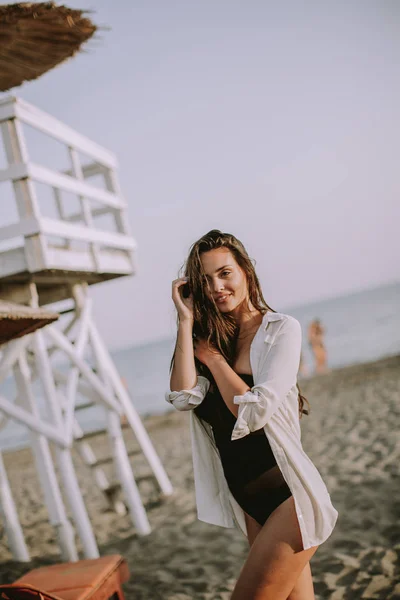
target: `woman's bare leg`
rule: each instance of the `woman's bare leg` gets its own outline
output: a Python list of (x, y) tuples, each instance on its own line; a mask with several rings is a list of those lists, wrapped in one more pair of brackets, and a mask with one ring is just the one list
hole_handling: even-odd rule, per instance
[[(315, 600), (314, 589), (311, 570), (310, 563), (308, 562), (301, 573), (296, 582), (296, 583), (287, 600)], [(247, 531), (247, 535), (250, 547), (251, 547), (255, 539), (263, 527), (252, 517), (244, 511), (244, 513)]]
[(249, 554), (240, 574), (232, 595), (231, 600), (287, 600), (294, 589), (297, 581), (317, 548), (303, 550), (301, 535), (294, 504), (293, 497), (289, 497), (270, 516), (252, 543)]
[(244, 511), (245, 520), (247, 532), (247, 535), (250, 547), (251, 547), (255, 539), (260, 531), (261, 531), (262, 527), (254, 518), (249, 515)]
[(295, 585), (293, 589), (288, 597), (288, 600), (315, 600), (314, 589), (311, 570), (309, 561), (297, 580)]

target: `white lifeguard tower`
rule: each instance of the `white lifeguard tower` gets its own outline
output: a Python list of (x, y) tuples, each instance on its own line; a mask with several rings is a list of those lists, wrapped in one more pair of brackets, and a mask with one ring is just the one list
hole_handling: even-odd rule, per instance
[[(92, 467), (95, 480), (118, 511), (128, 510), (138, 533), (145, 536), (151, 530), (136, 483), (121, 431), (121, 415), (131, 427), (164, 495), (172, 494), (172, 486), (102, 339), (93, 317), (89, 285), (135, 273), (135, 243), (127, 224), (126, 205), (119, 188), (114, 155), (51, 116), (14, 96), (0, 99), (0, 136), (4, 150), (0, 173), (0, 194), (8, 207), (14, 202), (14, 219), (10, 219), (11, 210), (0, 212), (0, 299), (38, 308), (56, 309), (62, 317), (40, 330), (0, 346), (0, 383), (11, 371), (16, 381), (16, 399), (0, 397), (0, 426), (5, 426), (9, 418), (27, 426), (46, 505), (65, 560), (77, 560), (73, 529), (67, 517), (64, 504), (66, 500), (86, 557), (93, 558), (99, 556), (96, 542), (77, 481), (70, 451), (73, 444), (78, 444), (81, 457)], [(124, 504), (109, 493), (110, 485), (76, 418), (76, 410), (82, 410), (97, 403), (105, 408), (107, 427), (117, 479), (123, 493)], [(12, 550), (16, 559), (27, 560), (28, 555), (10, 492), (0, 453), (0, 501)], [(67, 164), (62, 169), (30, 159), (30, 140), (39, 135), (44, 147), (53, 143), (64, 152)], [(32, 383), (40, 379), (46, 410), (39, 407)], [(60, 488), (49, 446), (54, 443), (56, 461), (63, 493)], [(57, 310), (61, 300), (66, 309)]]

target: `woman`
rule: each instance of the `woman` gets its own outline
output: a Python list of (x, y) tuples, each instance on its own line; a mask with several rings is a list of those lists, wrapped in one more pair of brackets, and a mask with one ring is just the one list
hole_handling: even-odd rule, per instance
[(327, 352), (325, 347), (324, 340), (325, 330), (321, 323), (319, 319), (314, 319), (310, 324), (308, 330), (308, 339), (311, 350), (314, 356), (315, 362), (315, 373), (322, 373), (327, 372)]
[(172, 296), (178, 315), (177, 341), (171, 367), (170, 391), (165, 398), (179, 410), (190, 410), (190, 417), (196, 498), (199, 520), (226, 527), (238, 526), (248, 538), (250, 550), (233, 592), (232, 600), (311, 600), (314, 596), (309, 562), (319, 545), (330, 536), (338, 516), (321, 476), (301, 447), (299, 418), (306, 409), (296, 382), (301, 346), (301, 330), (298, 321), (289, 316), (274, 312), (265, 302), (252, 262), (241, 242), (231, 235), (213, 229), (193, 245), (186, 263), (185, 277), (173, 281)]

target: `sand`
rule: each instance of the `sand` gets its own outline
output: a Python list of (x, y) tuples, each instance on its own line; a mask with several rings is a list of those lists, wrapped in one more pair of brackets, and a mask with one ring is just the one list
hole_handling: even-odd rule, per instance
[[(334, 534), (318, 550), (311, 562), (317, 600), (400, 599), (400, 434), (400, 355), (368, 364), (348, 367), (304, 380), (301, 388), (312, 404), (312, 415), (302, 418), (303, 446), (323, 476), (340, 515)], [(136, 475), (141, 478), (139, 485), (153, 531), (148, 537), (138, 537), (128, 516), (119, 516), (108, 510), (105, 500), (94, 484), (89, 471), (74, 453), (74, 460), (101, 554), (121, 553), (128, 561), (132, 577), (125, 587), (127, 600), (228, 600), (248, 551), (246, 539), (238, 530), (220, 528), (197, 521), (194, 495), (188, 415), (174, 410), (163, 415), (144, 418), (145, 425), (172, 481), (175, 491), (173, 497), (161, 498), (144, 458), (140, 455), (131, 459)], [(0, 583), (9, 583), (35, 566), (59, 562), (59, 552), (54, 540), (54, 532), (49, 525), (29, 450), (23, 450), (5, 454), (6, 466), (26, 538), (33, 560), (27, 564), (13, 562), (0, 524)], [(93, 447), (100, 456), (108, 453), (106, 438), (100, 436), (93, 439)], [(131, 431), (125, 431), (128, 446), (132, 450), (137, 446)]]

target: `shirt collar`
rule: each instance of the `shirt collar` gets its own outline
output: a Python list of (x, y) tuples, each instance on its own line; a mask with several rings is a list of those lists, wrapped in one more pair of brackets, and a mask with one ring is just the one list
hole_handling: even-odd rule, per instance
[(265, 314), (266, 323), (265, 328), (267, 327), (269, 322), (272, 322), (281, 320), (285, 317), (284, 316), (282, 313), (267, 311), (266, 316)]

